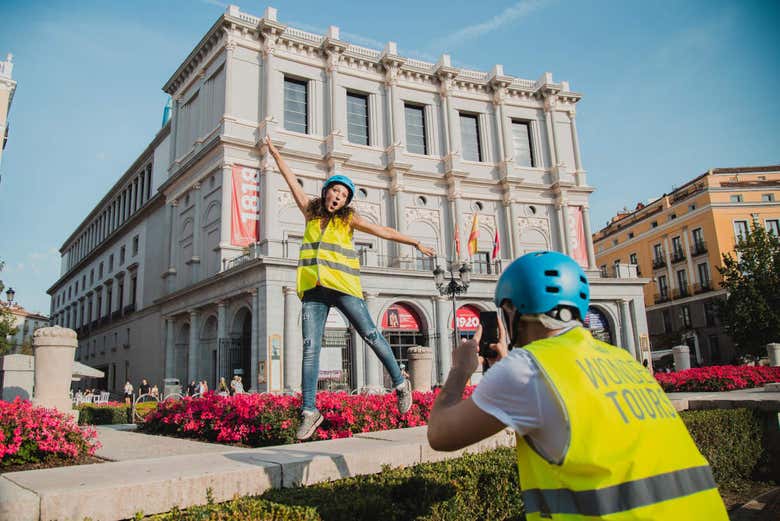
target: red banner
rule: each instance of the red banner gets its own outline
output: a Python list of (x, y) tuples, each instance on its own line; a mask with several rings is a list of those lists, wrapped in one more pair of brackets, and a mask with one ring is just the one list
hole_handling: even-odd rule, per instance
[[(479, 309), (469, 305), (464, 305), (457, 309), (456, 315), (458, 322), (458, 330), (462, 332), (467, 332), (476, 331), (479, 325)], [(451, 320), (450, 328), (454, 327)]]
[(387, 309), (382, 318), (382, 329), (416, 331), (420, 331), (420, 324), (415, 312), (403, 304), (394, 304)]
[(575, 241), (573, 247), (572, 256), (581, 266), (586, 267), (588, 266), (588, 258), (586, 238), (584, 233), (583, 214), (583, 209), (580, 205), (576, 210), (574, 224), (575, 222)]
[(238, 246), (247, 246), (259, 241), (259, 226), (260, 212), (259, 207), (260, 185), (260, 172), (256, 169), (240, 166), (233, 166), (232, 175), (232, 184), (233, 188), (231, 210), (231, 244)]

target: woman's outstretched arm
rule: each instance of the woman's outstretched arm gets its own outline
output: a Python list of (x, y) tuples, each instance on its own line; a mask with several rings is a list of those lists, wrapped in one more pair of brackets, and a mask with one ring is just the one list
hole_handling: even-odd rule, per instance
[(394, 228), (375, 224), (362, 219), (359, 215), (355, 214), (351, 222), (354, 229), (377, 236), (378, 237), (397, 242), (414, 246), (418, 250), (425, 255), (430, 257), (435, 254), (434, 250), (421, 244), (419, 240), (401, 233)]
[(306, 194), (303, 189), (298, 183), (296, 177), (272, 142), (270, 136), (266, 136), (265, 142), (280, 171), (285, 179), (292, 193), (294, 199), (297, 205), (306, 218), (307, 214), (306, 210), (309, 204), (309, 198)]

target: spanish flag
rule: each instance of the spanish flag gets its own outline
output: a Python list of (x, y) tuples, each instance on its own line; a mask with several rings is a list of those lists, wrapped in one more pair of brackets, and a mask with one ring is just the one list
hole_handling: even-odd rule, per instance
[(468, 241), (468, 249), (470, 256), (476, 255), (478, 244), (478, 214), (475, 210), (473, 217), (471, 229)]

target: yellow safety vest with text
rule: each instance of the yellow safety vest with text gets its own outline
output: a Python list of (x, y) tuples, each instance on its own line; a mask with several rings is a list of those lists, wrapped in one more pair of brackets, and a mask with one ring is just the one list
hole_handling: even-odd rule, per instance
[(297, 294), (302, 298), (305, 291), (320, 285), (362, 299), (363, 295), (360, 280), (360, 266), (358, 254), (354, 249), (352, 240), (353, 232), (349, 223), (334, 217), (329, 220), (324, 230), (321, 229), (321, 219), (312, 219), (307, 221), (303, 240), (300, 250), (297, 274)]
[(728, 521), (728, 516), (706, 460), (699, 451), (675, 409), (650, 372), (635, 360), (627, 351), (594, 339), (586, 329), (579, 327), (560, 335), (534, 342), (525, 347), (535, 360), (563, 408), (568, 427), (568, 444), (561, 461), (550, 461), (535, 448), (530, 438), (517, 436), (517, 460), (527, 520), (587, 520), (689, 520)]

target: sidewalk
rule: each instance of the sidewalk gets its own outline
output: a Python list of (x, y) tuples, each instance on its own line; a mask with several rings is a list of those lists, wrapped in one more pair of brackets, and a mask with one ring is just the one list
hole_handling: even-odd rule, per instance
[(447, 453), (432, 451), (427, 442), (426, 427), (366, 433), (349, 438), (252, 449), (248, 449), (138, 433), (130, 426), (98, 427), (99, 439), (104, 445), (97, 455), (115, 460), (107, 463), (8, 473), (0, 476), (0, 519), (18, 521), (59, 520), (82, 521), (84, 517), (105, 521), (131, 518), (139, 511), (147, 515), (169, 511), (173, 506), (186, 507), (205, 503), (208, 488), (216, 502), (229, 500), (236, 495), (258, 495), (273, 487), (305, 485), (359, 475), (380, 472), (383, 465), (398, 467), (458, 457), (464, 452), (480, 452), (514, 444), (514, 435), (507, 430), (462, 451)]

